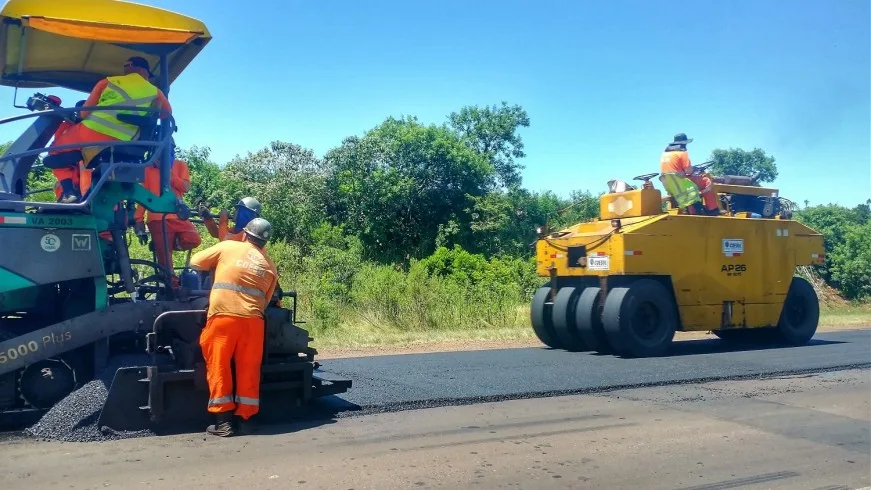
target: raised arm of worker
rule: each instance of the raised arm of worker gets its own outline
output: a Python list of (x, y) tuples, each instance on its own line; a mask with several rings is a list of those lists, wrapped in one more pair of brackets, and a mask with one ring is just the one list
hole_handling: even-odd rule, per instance
[(226, 213), (222, 212), (221, 215), (221, 221), (223, 226), (219, 226), (215, 221), (213, 216), (206, 205), (202, 204), (198, 208), (198, 213), (210, 235), (215, 238), (222, 240), (226, 233)]

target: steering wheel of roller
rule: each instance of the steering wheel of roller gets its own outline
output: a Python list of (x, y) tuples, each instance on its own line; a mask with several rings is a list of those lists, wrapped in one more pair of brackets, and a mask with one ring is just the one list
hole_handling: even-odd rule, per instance
[(707, 170), (716, 162), (708, 162), (698, 165), (694, 165), (695, 170), (696, 168), (696, 173), (700, 173), (707, 172)]
[(633, 180), (637, 180), (647, 182), (654, 177), (660, 174), (658, 173), (648, 173), (650, 174), (645, 174), (634, 177), (633, 176)]

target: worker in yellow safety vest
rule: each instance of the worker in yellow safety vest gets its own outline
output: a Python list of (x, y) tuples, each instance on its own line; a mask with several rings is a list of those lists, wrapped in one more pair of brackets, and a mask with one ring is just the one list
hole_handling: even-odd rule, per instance
[[(124, 75), (106, 77), (96, 84), (85, 103), (85, 107), (131, 106), (149, 108), (156, 104), (168, 114), (160, 113), (159, 117), (164, 120), (172, 111), (171, 105), (161, 90), (148, 81), (153, 76), (147, 61), (141, 57), (130, 57), (124, 65)], [(123, 122), (117, 118), (117, 114), (136, 114), (144, 115), (148, 113), (124, 109), (116, 111), (80, 111), (81, 121), (55, 137), (52, 147), (56, 146), (79, 143), (96, 143), (112, 141), (131, 141), (138, 137), (139, 128), (135, 125)], [(58, 202), (70, 203), (78, 201), (82, 196), (71, 178), (61, 178), (60, 183), (62, 195)], [(82, 145), (82, 147), (54, 150), (53, 155), (76, 151), (82, 152), (84, 166), (104, 148), (98, 145)], [(71, 175), (77, 165), (59, 158), (51, 169), (61, 171), (62, 176), (68, 169)]]

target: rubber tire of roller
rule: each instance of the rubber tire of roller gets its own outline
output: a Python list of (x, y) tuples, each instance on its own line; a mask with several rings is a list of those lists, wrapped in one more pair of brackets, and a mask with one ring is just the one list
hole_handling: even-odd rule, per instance
[[(793, 277), (782, 309), (777, 328), (779, 340), (794, 346), (806, 345), (815, 334), (818, 326), (820, 313), (818, 297), (812, 285), (802, 277)], [(798, 322), (794, 322), (790, 317), (788, 309), (797, 303), (804, 308), (804, 315)]]
[(575, 352), (579, 352), (589, 350), (580, 335), (575, 323), (576, 317), (576, 305), (583, 289), (572, 287), (564, 287), (559, 289), (554, 301), (552, 312), (552, 319), (557, 338), (565, 350)]
[(531, 321), (534, 332), (541, 342), (552, 348), (558, 349), (563, 348), (557, 337), (553, 326), (552, 315), (552, 303), (548, 303), (550, 291), (550, 286), (544, 286), (537, 290), (532, 300), (531, 307)]
[(588, 287), (584, 289), (579, 298), (575, 310), (575, 323), (579, 333), (585, 344), (592, 350), (604, 354), (609, 354), (613, 353), (613, 349), (610, 344), (602, 322), (602, 316), (599, 307), (599, 296), (602, 289), (598, 287)]
[[(603, 314), (604, 329), (615, 352), (626, 357), (656, 357), (665, 354), (671, 345), (677, 326), (677, 312), (675, 303), (668, 291), (659, 283), (650, 279), (640, 279), (629, 286), (611, 289), (605, 300)], [(648, 303), (657, 309), (659, 321), (652, 339), (644, 339), (637, 336), (632, 324), (633, 315), (643, 303)]]

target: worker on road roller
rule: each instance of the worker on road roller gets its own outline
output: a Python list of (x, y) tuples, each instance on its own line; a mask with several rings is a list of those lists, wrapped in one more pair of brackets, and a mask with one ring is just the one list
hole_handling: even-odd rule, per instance
[[(271, 223), (261, 218), (254, 218), (246, 224), (241, 241), (225, 240), (194, 255), (190, 261), (192, 269), (205, 272), (213, 271), (213, 283), (210, 294), (206, 325), (200, 336), (200, 343), (206, 364), (206, 375), (209, 388), (208, 412), (216, 414), (216, 423), (206, 428), (209, 434), (222, 437), (232, 436), (242, 428), (242, 422), (259, 412), (259, 390), (264, 338), (264, 312), (277, 286), (277, 269), (264, 248), (271, 235)], [(230, 362), (235, 358), (236, 375), (235, 396)]]
[(666, 147), (661, 157), (661, 178), (666, 190), (675, 200), (680, 208), (687, 208), (692, 214), (698, 210), (692, 208), (697, 199), (694, 191), (688, 181), (695, 185), (704, 203), (703, 214), (715, 216), (720, 214), (717, 197), (711, 179), (706, 176), (694, 175), (694, 168), (691, 164), (686, 145), (694, 140), (679, 132), (674, 138), (673, 142)]

